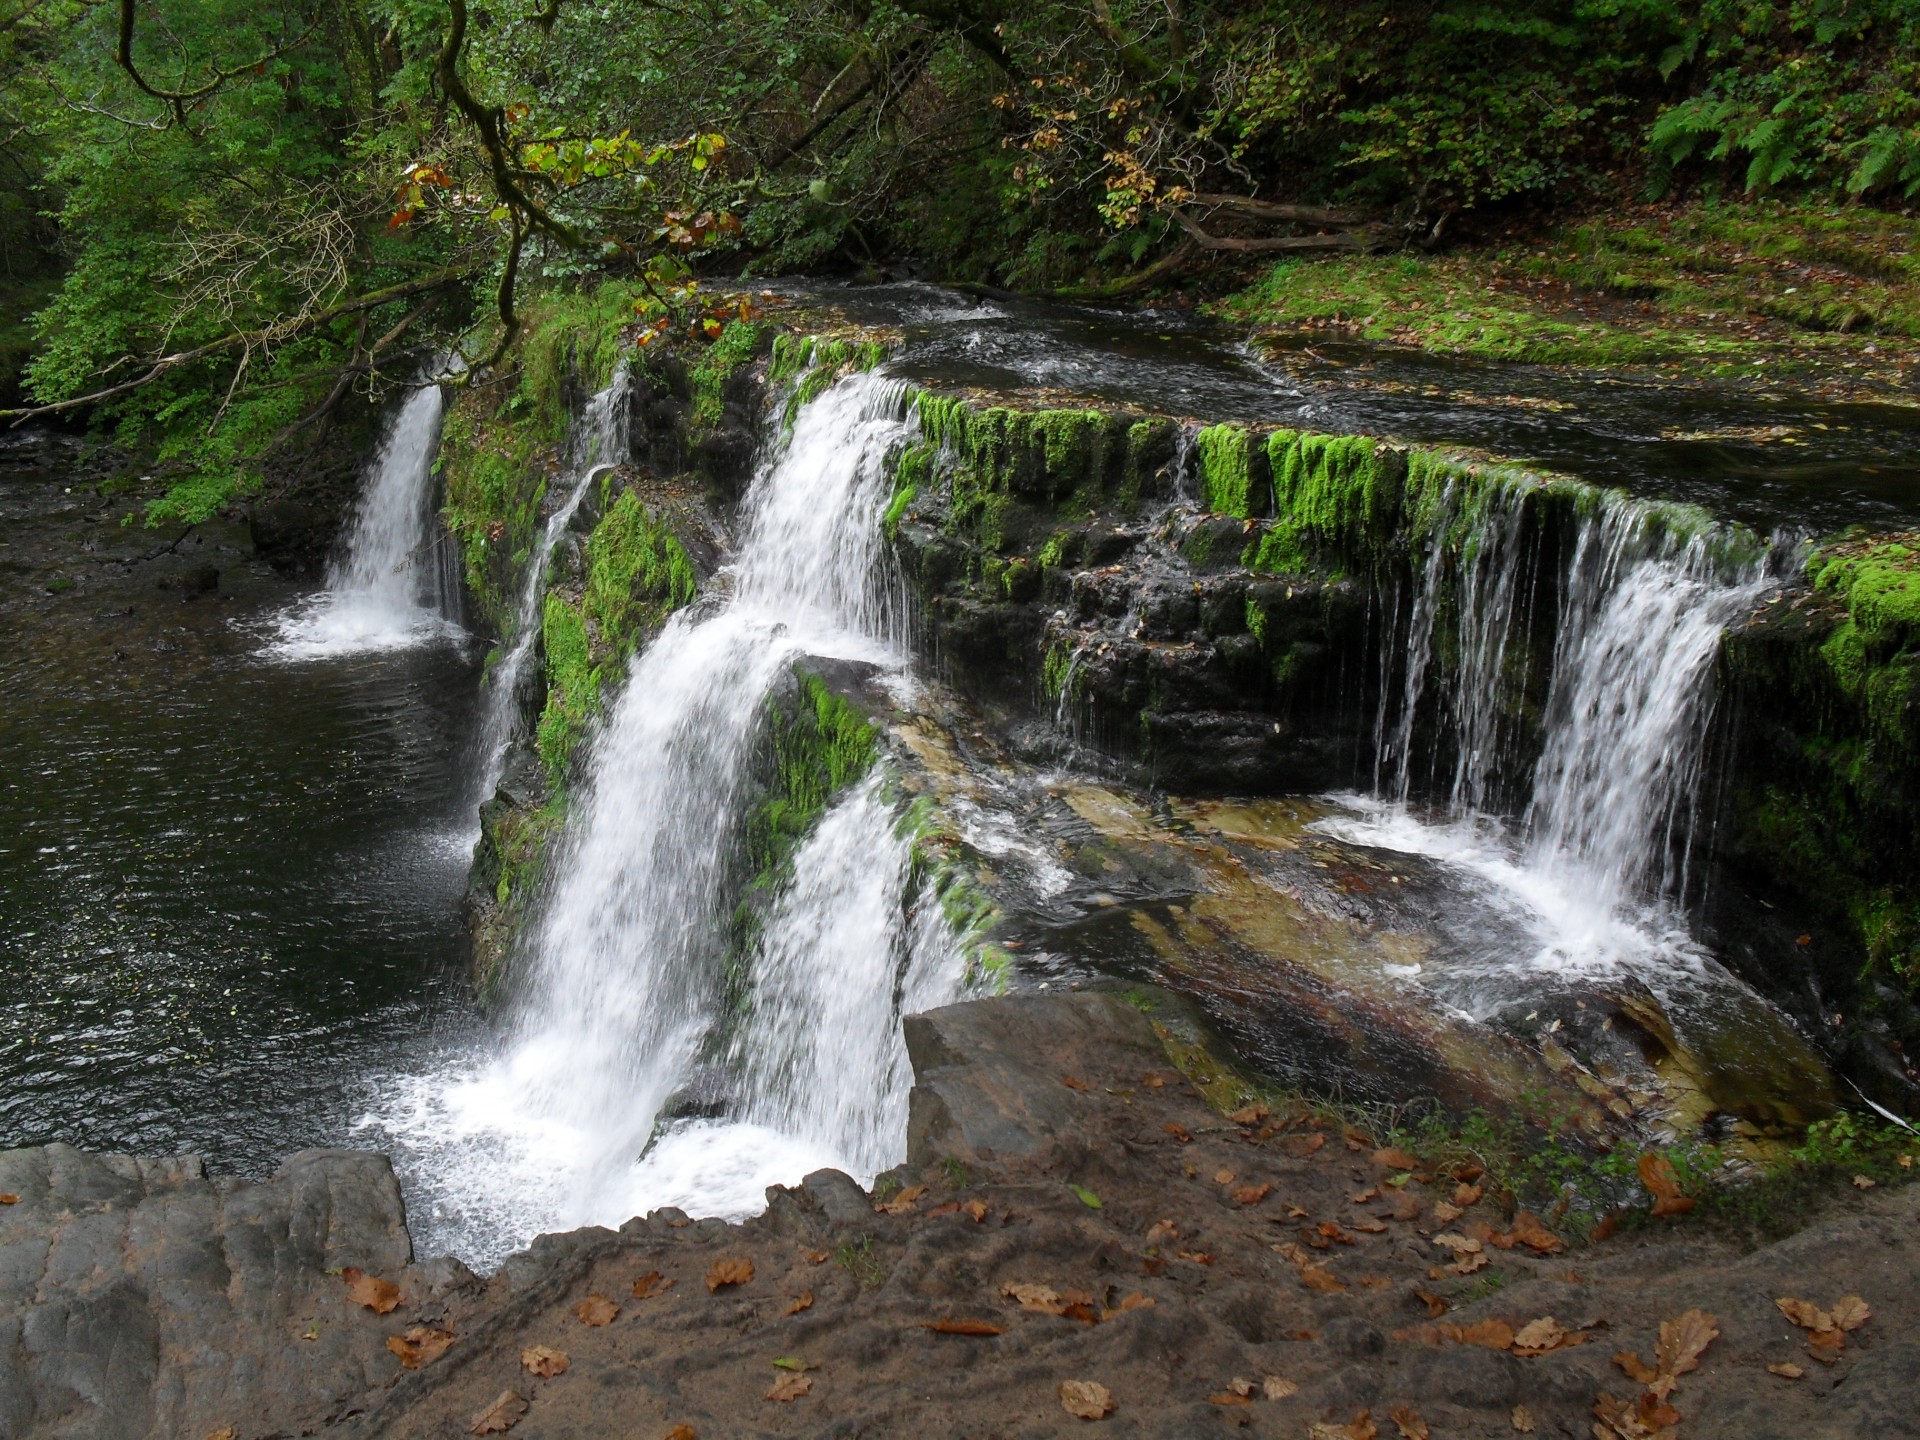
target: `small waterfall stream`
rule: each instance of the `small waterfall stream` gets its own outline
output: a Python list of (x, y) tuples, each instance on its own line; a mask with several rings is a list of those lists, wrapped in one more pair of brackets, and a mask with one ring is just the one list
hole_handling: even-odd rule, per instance
[(438, 522), (433, 471), (444, 404), (441, 386), (429, 382), (411, 390), (394, 415), (376, 453), (338, 558), (330, 566), (325, 590), (285, 615), (272, 653), (294, 659), (398, 649), (460, 634), (460, 583), (456, 559)]
[[(731, 593), (677, 614), (638, 659), (592, 748), (591, 776), (554, 869), (558, 880), (524, 948), (504, 1053), (455, 1077), (422, 1075), (378, 1125), (420, 1159), (434, 1214), (420, 1217), (433, 1242), (488, 1259), (546, 1229), (624, 1218), (665, 1203), (719, 1215), (758, 1210), (765, 1186), (828, 1164), (871, 1177), (903, 1144), (907, 1074), (899, 1017), (960, 993), (961, 957), (934, 904), (919, 905), (908, 922), (908, 847), (878, 776), (837, 800), (795, 855), (791, 883), (769, 912), (742, 1013), (727, 1009), (727, 933), (754, 757), (774, 687), (807, 657), (861, 661), (907, 680), (899, 600), (883, 569), (880, 520), (890, 489), (884, 459), (911, 431), (902, 385), (870, 374), (845, 379), (799, 411), (789, 440), (762, 468), (747, 499), (743, 543), (731, 570)], [(724, 1103), (725, 1118), (659, 1122), (663, 1106), (690, 1086)]]

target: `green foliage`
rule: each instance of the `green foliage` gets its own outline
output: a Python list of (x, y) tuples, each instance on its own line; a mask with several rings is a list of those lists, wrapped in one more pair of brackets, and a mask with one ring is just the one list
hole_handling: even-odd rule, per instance
[(801, 676), (799, 701), (790, 714), (777, 704), (770, 709), (769, 728), (773, 778), (766, 793), (748, 815), (747, 852), (754, 878), (749, 889), (775, 893), (789, 877), (793, 854), (833, 797), (868, 773), (877, 758), (878, 730), (856, 708), (827, 688), (817, 676)]
[(725, 385), (730, 378), (758, 354), (763, 338), (763, 326), (750, 322), (736, 320), (726, 325), (719, 338), (705, 350), (690, 376), (693, 392), (693, 402), (690, 418), (695, 428), (712, 428), (721, 418)]
[(536, 730), (537, 747), (549, 777), (557, 783), (564, 779), (575, 748), (597, 710), (600, 697), (599, 676), (592, 664), (585, 621), (579, 610), (560, 595), (549, 593), (544, 600), (542, 637), (546, 660), (548, 698)]
[(587, 580), (583, 605), (584, 618), (594, 629), (604, 666), (618, 674), (630, 654), (677, 609), (691, 602), (697, 591), (697, 578), (689, 556), (666, 522), (648, 511), (632, 490), (622, 492), (588, 537)]

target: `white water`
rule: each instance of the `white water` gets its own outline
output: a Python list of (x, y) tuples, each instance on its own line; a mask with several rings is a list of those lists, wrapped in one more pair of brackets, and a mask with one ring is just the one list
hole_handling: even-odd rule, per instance
[[(728, 599), (677, 614), (638, 660), (592, 751), (592, 774), (554, 873), (559, 877), (514, 979), (518, 998), (502, 1053), (398, 1081), (400, 1101), (365, 1123), (386, 1133), (427, 1203), (414, 1208), (422, 1243), (486, 1264), (543, 1231), (624, 1219), (660, 1204), (731, 1217), (759, 1210), (765, 1186), (829, 1164), (865, 1178), (902, 1153), (907, 1072), (899, 1036), (901, 1014), (958, 996), (961, 959), (930, 897), (908, 897), (908, 848), (877, 780), (839, 799), (796, 854), (792, 884), (767, 915), (739, 1027), (728, 1035), (727, 945), (750, 769), (772, 689), (801, 657), (835, 657), (903, 668), (898, 602), (882, 575), (880, 520), (888, 495), (885, 455), (910, 434), (900, 385), (867, 374), (843, 381), (801, 411), (785, 448), (756, 478)], [(727, 1118), (655, 1124), (668, 1099), (689, 1090), (719, 1103)]]
[(571, 437), (568, 474), (561, 487), (560, 498), (531, 548), (517, 600), (514, 626), (502, 655), (486, 676), (478, 731), (475, 806), (489, 799), (500, 781), (520, 710), (515, 699), (541, 631), (541, 613), (549, 563), (593, 482), (627, 455), (629, 436), (631, 381), (627, 365), (621, 361), (607, 387), (594, 395), (585, 407)]
[(427, 383), (411, 391), (393, 417), (374, 459), (339, 556), (330, 566), (326, 589), (284, 615), (270, 652), (285, 658), (305, 659), (398, 649), (460, 635), (458, 571), (436, 516), (432, 467), (439, 439), (443, 405), (441, 386)]
[[(1516, 826), (1499, 820), (1490, 803), (1501, 763), (1513, 764), (1501, 711), (1509, 648), (1524, 615), (1518, 491), (1491, 499), (1469, 555), (1449, 559), (1435, 540), (1412, 614), (1404, 683), (1396, 707), (1382, 704), (1380, 796), (1338, 796), (1350, 813), (1321, 822), (1321, 829), (1352, 841), (1437, 858), (1484, 881), (1490, 900), (1529, 927), (1539, 944), (1531, 966), (1561, 972), (1629, 971), (1659, 988), (1662, 977), (1711, 965), (1680, 915), (1712, 701), (1710, 670), (1724, 626), (1756, 602), (1765, 583), (1763, 567), (1716, 559), (1705, 534), (1677, 537), (1647, 505), (1614, 495), (1583, 521), (1564, 574), (1542, 752), (1532, 768), (1529, 798)], [(1423, 816), (1410, 804), (1415, 713), (1424, 698), (1441, 707), (1458, 749), (1441, 815)], [(1447, 586), (1457, 628), (1458, 672), (1439, 678), (1434, 664), (1435, 616)], [(1525, 983), (1507, 957), (1481, 956), (1488, 1001)]]

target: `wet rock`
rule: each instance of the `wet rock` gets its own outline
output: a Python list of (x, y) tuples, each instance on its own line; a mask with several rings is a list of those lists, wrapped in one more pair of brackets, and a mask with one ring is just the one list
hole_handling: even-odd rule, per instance
[(822, 1169), (810, 1173), (801, 1181), (801, 1191), (808, 1201), (835, 1226), (859, 1226), (871, 1223), (873, 1216), (872, 1202), (864, 1190), (848, 1175), (835, 1169)]

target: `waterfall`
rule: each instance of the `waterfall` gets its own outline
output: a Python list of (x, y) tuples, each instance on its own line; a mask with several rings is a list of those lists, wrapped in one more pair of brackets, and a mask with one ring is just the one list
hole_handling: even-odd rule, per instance
[[(590, 769), (548, 897), (515, 969), (512, 1016), (503, 1052), (455, 1077), (422, 1077), (378, 1123), (408, 1153), (429, 1200), (424, 1229), (469, 1258), (492, 1259), (545, 1228), (624, 1219), (649, 1207), (674, 1203), (703, 1214), (756, 1212), (765, 1186), (831, 1164), (868, 1177), (902, 1146), (907, 1071), (899, 1039), (900, 1015), (959, 994), (961, 959), (930, 897), (909, 897), (908, 847), (877, 778), (832, 805), (794, 858), (791, 884), (768, 913), (742, 1014), (727, 1004), (728, 940), (753, 763), (773, 690), (804, 657), (849, 659), (904, 672), (902, 608), (884, 566), (880, 520), (890, 491), (887, 455), (913, 433), (903, 385), (869, 374), (842, 380), (800, 411), (784, 446), (763, 465), (747, 497), (743, 542), (722, 598), (679, 612), (639, 657), (590, 750)], [(692, 1087), (722, 1116), (660, 1122), (663, 1106)]]
[(272, 652), (291, 659), (397, 649), (459, 635), (460, 591), (456, 562), (437, 518), (433, 469), (443, 410), (442, 387), (430, 382), (411, 390), (391, 420), (373, 460), (340, 553), (329, 567), (326, 589), (283, 616)]
[(622, 359), (608, 385), (589, 400), (570, 436), (567, 474), (556, 505), (532, 545), (517, 598), (513, 628), (505, 640), (505, 648), (485, 679), (477, 744), (475, 807), (491, 798), (502, 776), (520, 710), (518, 694), (541, 632), (541, 612), (549, 564), (558, 543), (571, 524), (593, 481), (626, 458), (629, 446), (631, 379), (627, 364)]

